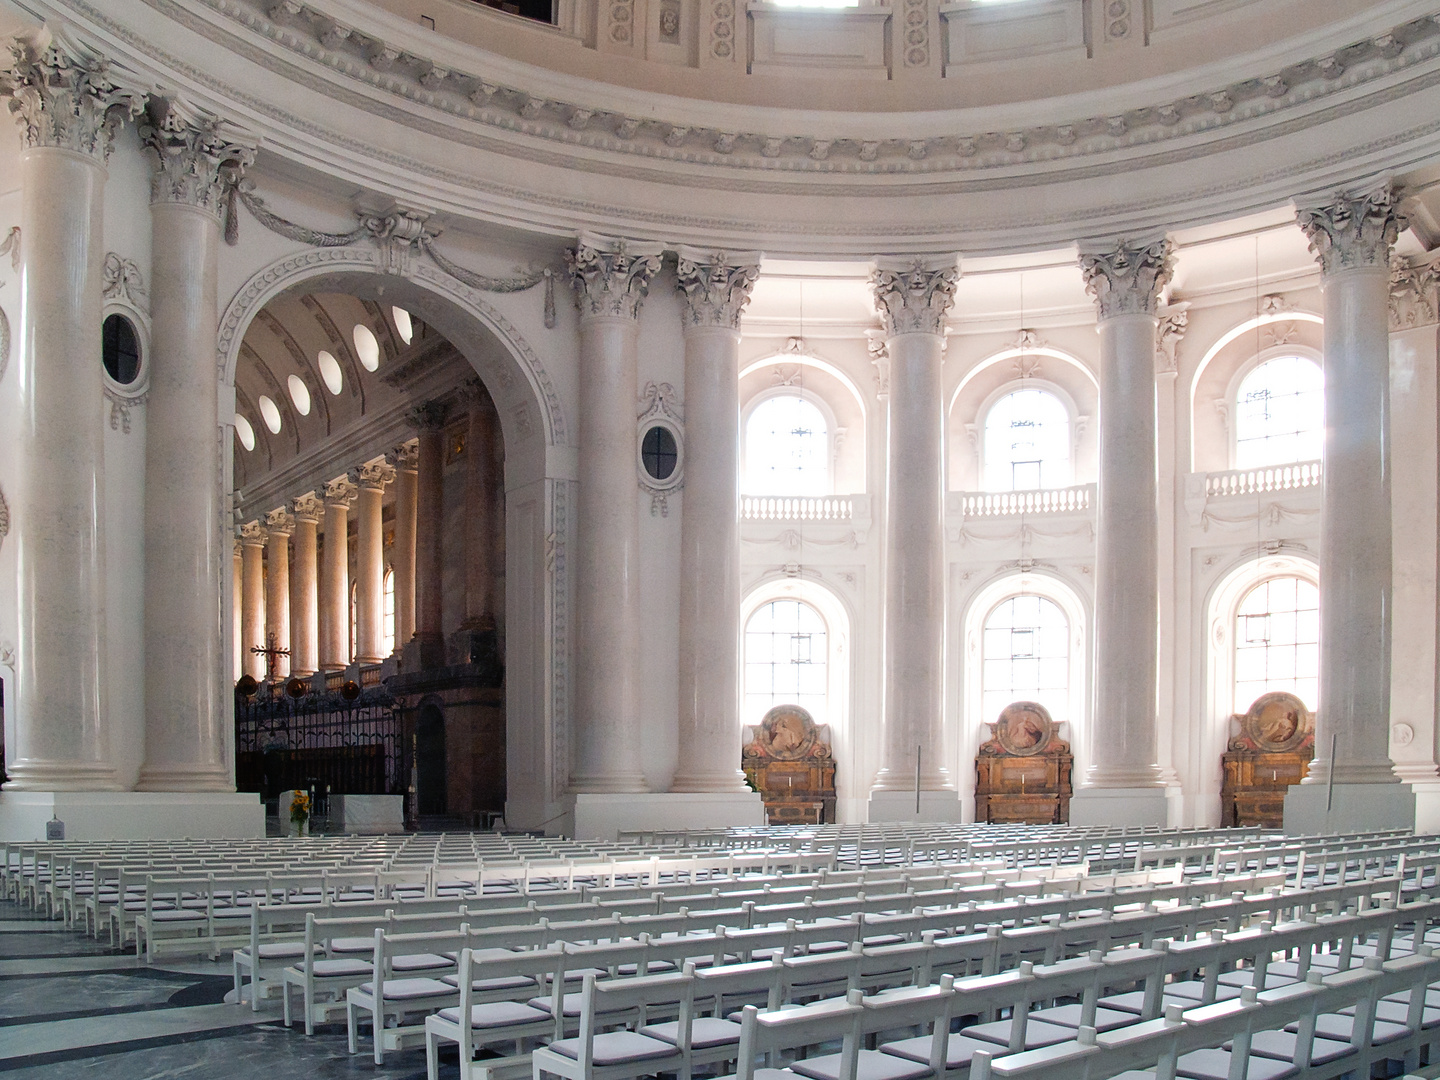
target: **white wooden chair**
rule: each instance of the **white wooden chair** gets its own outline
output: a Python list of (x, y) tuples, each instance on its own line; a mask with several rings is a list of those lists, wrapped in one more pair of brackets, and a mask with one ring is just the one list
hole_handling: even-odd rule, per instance
[[(428, 1080), (437, 1080), (439, 1047), (443, 1041), (458, 1044), (461, 1079), (472, 1080), (476, 1049), (502, 1042), (515, 1042), (514, 1060), (508, 1064), (515, 1073), (523, 1063), (524, 1075), (529, 1076), (529, 1055), (521, 1053), (523, 1041), (533, 1037), (557, 1039), (563, 1035), (550, 1011), (526, 1004), (533, 991), (544, 989), (548, 982), (563, 977), (563, 952), (558, 946), (521, 952), (463, 949), (456, 978), (459, 993), (457, 1006), (443, 1008), (427, 1017), (424, 1024)], [(492, 1072), (497, 1064), (488, 1061), (485, 1067)]]
[[(454, 965), (448, 955), (457, 955), (467, 944), (465, 931), (392, 935), (378, 928), (374, 935), (374, 950), (369, 981), (345, 990), (348, 1047), (351, 1054), (357, 1053), (359, 1013), (367, 1013), (371, 1021), (374, 1064), (383, 1065), (385, 1050), (399, 1050), (423, 1037), (424, 1024), (405, 1024), (405, 1017), (430, 1013), (458, 1002), (460, 988), (440, 980), (439, 975)], [(392, 1028), (387, 1022), (392, 1016), (396, 1022)]]
[[(600, 981), (593, 975), (584, 976), (579, 1035), (555, 1041), (532, 1053), (533, 1079), (541, 1080), (548, 1075), (573, 1080), (615, 1080), (675, 1072), (680, 1080), (690, 1080), (693, 977), (682, 972)], [(642, 1034), (651, 1010), (678, 1011), (678, 1042), (673, 1043)], [(621, 1015), (634, 1015), (634, 1031), (628, 1027), (602, 1032), (600, 1028), (614, 1023)]]

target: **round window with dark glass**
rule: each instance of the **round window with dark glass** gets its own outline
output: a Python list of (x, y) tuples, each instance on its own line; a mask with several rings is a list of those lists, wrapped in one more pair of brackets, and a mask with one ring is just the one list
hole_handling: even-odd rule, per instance
[(651, 479), (660, 482), (668, 480), (674, 474), (678, 460), (678, 449), (674, 433), (665, 426), (657, 425), (650, 428), (643, 437), (641, 449), (642, 462), (647, 473)]
[(110, 378), (120, 385), (129, 385), (135, 382), (140, 372), (140, 354), (139, 341), (134, 327), (127, 318), (119, 314), (113, 314), (105, 318), (102, 329), (103, 364)]

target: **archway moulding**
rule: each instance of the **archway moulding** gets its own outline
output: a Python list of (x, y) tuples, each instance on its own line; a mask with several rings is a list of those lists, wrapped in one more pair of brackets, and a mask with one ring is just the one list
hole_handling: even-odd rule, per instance
[[(812, 367), (836, 379), (848, 392), (861, 410), (862, 417), (868, 418), (867, 403), (854, 379), (842, 368), (834, 362), (816, 353), (808, 348), (805, 352), (788, 352), (768, 353), (743, 365), (738, 376), (742, 381), (751, 375), (772, 366), (778, 368), (789, 365)], [(761, 396), (756, 393), (745, 403)]]
[[(1071, 353), (1049, 346), (1037, 346), (1030, 347), (1010, 347), (989, 355), (975, 364), (964, 373), (950, 395), (946, 410), (947, 416), (951, 414), (964, 391), (981, 374), (1005, 361), (1025, 357), (1042, 357), (1058, 360), (1081, 373), (1091, 388), (1098, 392), (1098, 377), (1082, 359)], [(1053, 386), (1062, 385), (1052, 379), (1047, 381)]]

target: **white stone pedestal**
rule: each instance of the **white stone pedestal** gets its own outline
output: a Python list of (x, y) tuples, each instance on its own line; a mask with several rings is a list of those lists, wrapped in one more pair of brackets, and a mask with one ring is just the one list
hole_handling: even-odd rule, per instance
[(920, 791), (919, 810), (917, 814), (915, 793), (911, 791), (873, 791), (870, 796), (868, 811), (868, 822), (935, 822), (958, 823), (963, 820), (963, 809), (957, 791)]
[(0, 841), (33, 841), (46, 839), (46, 823), (55, 817), (64, 823), (66, 840), (245, 838), (265, 837), (265, 811), (257, 793), (92, 792), (0, 792)]
[(1069, 823), (1073, 826), (1136, 826), (1171, 827), (1179, 822), (1183, 807), (1183, 796), (1179, 786), (1164, 787), (1156, 786), (1138, 788), (1080, 787), (1071, 797), (1069, 808)]
[[(1404, 783), (1337, 783), (1333, 787), (1333, 799), (1323, 783), (1292, 785), (1286, 793), (1284, 811), (1284, 831), (1295, 835), (1394, 829), (1414, 829), (1417, 823), (1417, 796), (1411, 785)], [(1439, 824), (1431, 820), (1432, 830)]]
[(574, 796), (573, 835), (576, 839), (615, 840), (619, 831), (658, 829), (702, 829), (735, 826), (761, 826), (765, 824), (764, 805), (759, 793), (672, 792), (631, 794), (582, 793)]
[(404, 797), (400, 795), (332, 795), (329, 799), (329, 831), (370, 835), (404, 833)]

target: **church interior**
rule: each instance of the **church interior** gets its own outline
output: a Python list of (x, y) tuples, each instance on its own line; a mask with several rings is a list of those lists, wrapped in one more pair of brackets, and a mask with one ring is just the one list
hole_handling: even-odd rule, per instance
[(319, 1077), (817, 1080), (1274, 1080), (1440, 1073), (1440, 539), (1440, 7), (1431, 0), (179, 0), (0, 0), (0, 358), (0, 1070), (24, 1077), (218, 1078), (307, 1069)]

